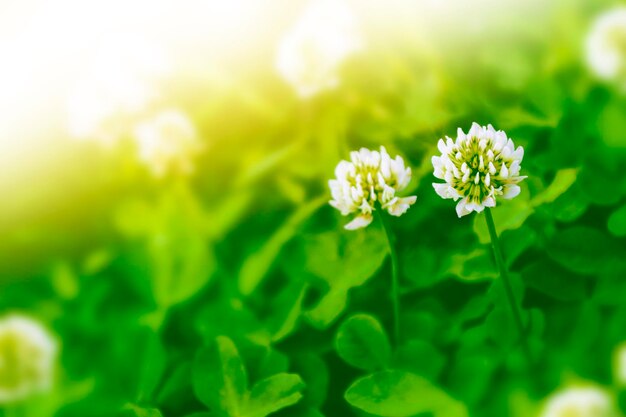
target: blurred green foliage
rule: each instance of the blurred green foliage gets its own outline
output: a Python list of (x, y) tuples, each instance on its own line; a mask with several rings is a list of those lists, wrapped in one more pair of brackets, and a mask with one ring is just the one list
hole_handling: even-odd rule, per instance
[[(22, 406), (28, 416), (243, 417), (400, 416), (534, 416), (544, 398), (565, 383), (582, 379), (612, 385), (612, 349), (626, 339), (626, 175), (626, 97), (591, 78), (583, 64), (581, 45), (593, 16), (610, 5), (607, 1), (557, 1), (534, 23), (503, 16), (501, 36), (463, 39), (467, 47), (453, 48), (447, 39), (425, 39), (426, 50), (407, 40), (393, 48), (377, 41), (342, 67), (342, 86), (304, 102), (267, 65), (254, 76), (239, 76), (230, 88), (210, 77), (192, 85), (172, 85), (171, 100), (187, 111), (207, 139), (208, 151), (195, 161), (198, 169), (192, 177), (155, 180), (123, 155), (105, 155), (89, 171), (89, 192), (77, 185), (77, 198), (51, 203), (50, 210), (23, 222), (2, 222), (0, 307), (5, 311), (23, 310), (47, 323), (63, 343), (55, 390)], [(502, 294), (482, 214), (457, 219), (453, 206), (433, 193), (430, 159), (438, 139), (475, 122), (492, 124), (525, 148), (523, 193), (493, 211), (523, 314), (534, 363), (525, 363), (509, 308)], [(402, 343), (391, 345), (390, 263), (383, 231), (376, 222), (364, 230), (344, 231), (345, 218), (328, 206), (327, 182), (337, 162), (355, 148), (383, 146), (403, 156), (414, 173), (409, 191), (418, 195), (418, 201), (405, 215), (391, 222), (401, 265)], [(93, 157), (94, 149), (80, 151)]]

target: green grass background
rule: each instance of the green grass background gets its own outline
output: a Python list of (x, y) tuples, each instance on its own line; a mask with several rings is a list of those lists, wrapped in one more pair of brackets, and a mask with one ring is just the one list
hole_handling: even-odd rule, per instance
[[(0, 247), (0, 309), (25, 312), (45, 322), (63, 343), (54, 391), (23, 405), (27, 416), (150, 416), (226, 416), (200, 381), (219, 379), (215, 349), (218, 336), (231, 359), (235, 345), (246, 372), (249, 386), (266, 377), (285, 372), (299, 374), (305, 385), (298, 403), (274, 413), (276, 417), (365, 416), (343, 398), (347, 388), (358, 378), (385, 367), (414, 373), (428, 383), (410, 394), (426, 404), (425, 415), (452, 416), (433, 405), (441, 392), (466, 406), (472, 416), (533, 416), (551, 392), (576, 381), (592, 381), (611, 389), (626, 412), (621, 391), (614, 386), (612, 353), (626, 338), (626, 97), (610, 85), (595, 81), (584, 65), (583, 42), (594, 16), (615, 3), (600, 1), (555, 1), (530, 19), (503, 13), (483, 31), (458, 16), (436, 31), (425, 23), (424, 38), (408, 37), (401, 30), (371, 39), (367, 49), (348, 60), (342, 68), (340, 87), (303, 102), (275, 73), (268, 48), (265, 66), (235, 72), (227, 88), (221, 77), (197, 73), (183, 75), (163, 87), (169, 101), (188, 112), (208, 144), (192, 177), (155, 180), (125, 151), (102, 153), (98, 148), (80, 143), (67, 155), (73, 162), (46, 187), (32, 180), (16, 198), (4, 194)], [(453, 204), (434, 194), (431, 160), (439, 138), (469, 127), (473, 121), (505, 130), (524, 150), (522, 195), (498, 205), (494, 213), (517, 296), (521, 300), (531, 349), (538, 362), (529, 367), (521, 354), (513, 321), (501, 292), (482, 214), (457, 219)], [(413, 168), (413, 179), (406, 195), (417, 194), (417, 202), (405, 215), (390, 222), (400, 259), (402, 345), (387, 346), (382, 333), (391, 330), (390, 267), (384, 236), (378, 224), (353, 232), (342, 230), (347, 220), (329, 206), (328, 182), (338, 161), (360, 146), (376, 148), (382, 144)], [(365, 362), (347, 363), (336, 350), (343, 323), (356, 314), (369, 314), (381, 323), (359, 343), (374, 347)], [(235, 378), (241, 365), (230, 363), (227, 378)]]

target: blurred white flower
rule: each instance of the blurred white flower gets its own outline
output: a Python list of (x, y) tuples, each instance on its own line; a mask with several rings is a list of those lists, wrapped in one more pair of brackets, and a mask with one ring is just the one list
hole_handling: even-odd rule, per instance
[(341, 160), (335, 170), (336, 179), (330, 180), (329, 185), (333, 199), (330, 201), (330, 205), (340, 210), (342, 215), (347, 215), (359, 212), (358, 216), (344, 227), (349, 230), (365, 227), (373, 221), (372, 212), (377, 209), (376, 204), (390, 214), (396, 216), (402, 216), (416, 200), (416, 196), (400, 198), (395, 193), (404, 190), (410, 181), (411, 177), (411, 169), (405, 166), (402, 158), (398, 156), (393, 160), (382, 145), (379, 152), (362, 148), (358, 151), (351, 152), (351, 161)]
[(197, 135), (194, 125), (184, 113), (174, 109), (162, 110), (152, 118), (137, 125), (134, 130), (134, 137), (137, 143), (140, 160), (149, 167), (155, 177), (162, 177), (170, 170), (189, 175), (194, 169), (193, 158), (203, 150), (203, 146)]
[(109, 147), (126, 134), (140, 112), (158, 97), (157, 80), (169, 71), (166, 57), (163, 51), (155, 45), (139, 38), (120, 36), (109, 39), (106, 45), (99, 49), (86, 71), (78, 79), (69, 95), (67, 104), (69, 133), (75, 138), (82, 139), (95, 140)]
[(542, 417), (615, 417), (616, 415), (611, 397), (605, 390), (591, 386), (585, 387), (574, 387), (564, 389), (553, 394), (547, 401), (540, 415)]
[(279, 73), (293, 86), (300, 97), (308, 98), (321, 91), (334, 88), (339, 84), (339, 78), (338, 71), (342, 63), (348, 56), (362, 48), (363, 40), (357, 28), (356, 20), (351, 10), (341, 0), (313, 0), (307, 7), (295, 24), (284, 37), (279, 45), (276, 63)]
[(594, 22), (586, 40), (586, 53), (588, 65), (597, 77), (603, 80), (616, 82), (622, 89), (626, 91), (626, 6), (621, 6), (610, 10), (600, 15)]
[(37, 322), (21, 315), (13, 314), (0, 320), (0, 404), (9, 403), (22, 400), (34, 394), (47, 391), (51, 387), (57, 349), (56, 343), (47, 331)]
[(511, 199), (519, 194), (520, 188), (517, 184), (526, 177), (519, 174), (524, 151), (520, 145), (516, 150), (512, 140), (507, 138), (506, 134), (502, 131), (497, 131), (489, 124), (486, 128), (474, 123), (466, 135), (459, 127), (455, 141), (448, 137), (439, 140), (438, 145), (441, 156), (432, 156), (435, 177), (445, 180), (445, 183), (433, 183), (436, 192), (444, 199), (460, 200), (456, 207), (457, 215), (461, 217), (474, 211), (479, 212), (483, 211), (485, 207), (495, 207), (497, 197)]

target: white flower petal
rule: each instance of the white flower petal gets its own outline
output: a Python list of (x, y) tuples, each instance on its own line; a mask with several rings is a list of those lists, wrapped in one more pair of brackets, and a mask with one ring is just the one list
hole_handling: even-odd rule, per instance
[(451, 186), (446, 183), (433, 183), (433, 186), (437, 194), (441, 197), (445, 199), (456, 199), (460, 197), (458, 191)]
[(518, 185), (512, 184), (504, 187), (504, 191), (502, 197), (506, 199), (511, 199), (517, 196), (521, 192), (521, 188)]
[(456, 208), (457, 215), (459, 218), (471, 213), (471, 210), (467, 207), (468, 201), (467, 197), (462, 199), (457, 203)]
[(353, 219), (353, 220), (344, 226), (345, 229), (350, 230), (355, 230), (361, 228), (367, 227), (372, 221), (373, 219), (372, 215), (370, 215), (362, 214)]
[(410, 196), (403, 198), (398, 198), (394, 204), (390, 205), (387, 209), (388, 213), (395, 216), (400, 216), (405, 213), (416, 200), (416, 196)]

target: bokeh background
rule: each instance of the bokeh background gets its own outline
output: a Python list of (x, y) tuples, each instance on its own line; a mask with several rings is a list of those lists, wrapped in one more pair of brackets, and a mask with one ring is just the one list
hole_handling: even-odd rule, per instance
[[(215, 346), (236, 346), (250, 384), (285, 371), (302, 377), (301, 398), (273, 415), (301, 417), (367, 416), (343, 397), (349, 385), (377, 368), (353, 366), (337, 353), (335, 342), (345, 320), (358, 313), (372, 315), (387, 331), (391, 328), (390, 267), (384, 235), (378, 223), (357, 232), (342, 229), (347, 220), (329, 206), (328, 182), (337, 163), (355, 149), (384, 147), (414, 169), (408, 193), (419, 197), (407, 214), (391, 222), (401, 266), (402, 344), (393, 344), (388, 367), (420, 376), (426, 385), (406, 394), (421, 406), (422, 414), (379, 414), (393, 416), (617, 416), (626, 410), (626, 357), (619, 348), (626, 336), (626, 18), (605, 34), (605, 51), (590, 40), (602, 14), (623, 10), (619, 2), (599, 0), (511, 1), (479, 0), (299, 1), (263, 0), (203, 1), (2, 1), (0, 5), (0, 309), (6, 314), (21, 314), (41, 323), (59, 347), (49, 388), (20, 399), (2, 399), (5, 416), (201, 416), (260, 417), (267, 414), (234, 414), (221, 408), (199, 382), (219, 372), (197, 352)], [(526, 364), (498, 279), (482, 214), (457, 219), (453, 204), (434, 194), (431, 159), (439, 139), (475, 122), (504, 130), (524, 151), (522, 194), (493, 210), (522, 310), (536, 364)], [(545, 411), (551, 397), (584, 386), (612, 404), (582, 415), (586, 397), (574, 394), (570, 413)], [(0, 359), (0, 387), (10, 385), (18, 359)], [(453, 414), (431, 399), (433, 388), (456, 406)]]

